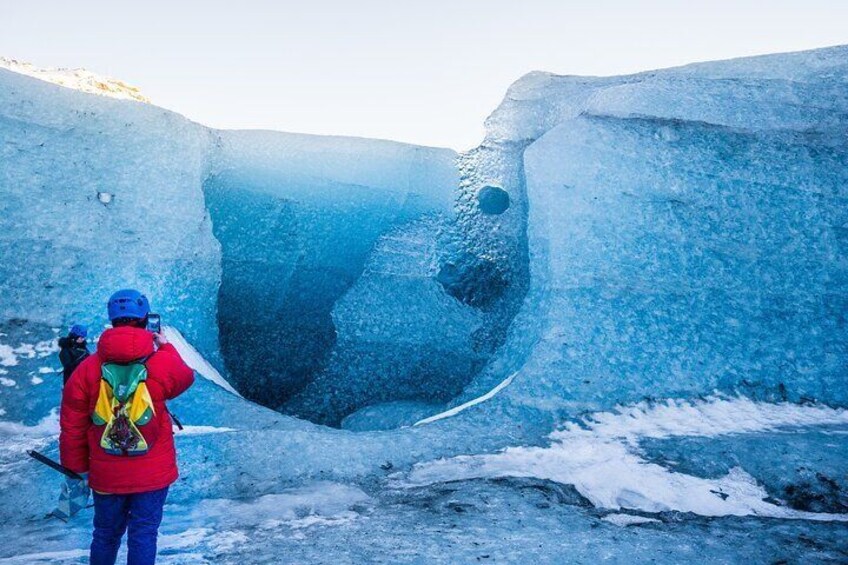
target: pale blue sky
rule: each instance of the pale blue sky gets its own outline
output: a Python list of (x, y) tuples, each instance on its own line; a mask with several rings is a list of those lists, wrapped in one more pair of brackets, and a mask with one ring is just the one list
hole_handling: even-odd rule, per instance
[(311, 133), (355, 135), (466, 149), (481, 141), (483, 120), (497, 106), (509, 84), (531, 69), (565, 74), (619, 74), (698, 61), (848, 43), (848, 0), (690, 2), (663, 0), (626, 1), (486, 0), (406, 2), (401, 0), (219, 1), (86, 1), (0, 0), (0, 55), (47, 66), (82, 67), (135, 84), (157, 104), (214, 127), (272, 129)]

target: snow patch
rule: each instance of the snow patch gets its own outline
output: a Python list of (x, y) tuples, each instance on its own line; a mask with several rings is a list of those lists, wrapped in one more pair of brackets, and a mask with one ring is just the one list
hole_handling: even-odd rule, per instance
[(0, 365), (5, 366), (16, 366), (18, 363), (17, 357), (15, 353), (13, 348), (5, 344), (0, 344)]
[(59, 352), (60, 349), (57, 341), (53, 340), (44, 340), (36, 343), (33, 348), (38, 357), (41, 358), (46, 357), (52, 354)]
[(132, 100), (149, 103), (149, 99), (141, 94), (140, 90), (119, 80), (101, 76), (81, 68), (74, 69), (64, 68), (40, 68), (28, 63), (0, 56), (0, 68), (5, 69), (64, 87), (88, 93), (119, 99)]
[(30, 359), (37, 358), (42, 358), (59, 351), (57, 343), (51, 340), (39, 342), (35, 344), (22, 344), (14, 348), (7, 344), (0, 344), (0, 366), (10, 367), (19, 365), (19, 358)]
[(829, 521), (848, 521), (848, 515), (803, 512), (766, 502), (767, 492), (758, 482), (741, 468), (733, 468), (725, 477), (708, 479), (676, 472), (644, 459), (635, 448), (639, 438), (663, 438), (681, 436), (713, 436), (770, 431), (814, 425), (848, 424), (848, 411), (820, 406), (761, 403), (742, 398), (715, 398), (697, 402), (669, 401), (662, 404), (643, 403), (609, 412), (594, 414), (577, 423), (569, 423), (549, 436), (553, 442), (547, 447), (513, 447), (498, 453), (462, 456), (417, 464), (406, 479), (409, 486), (418, 486), (448, 481), (511, 476), (539, 478), (572, 485), (596, 507), (617, 510), (623, 508), (652, 512), (674, 511), (691, 512), (706, 516), (744, 515)]

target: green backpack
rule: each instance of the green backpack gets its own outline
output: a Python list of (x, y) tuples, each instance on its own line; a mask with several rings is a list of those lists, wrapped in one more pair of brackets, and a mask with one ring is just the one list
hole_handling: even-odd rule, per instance
[(143, 359), (129, 364), (106, 363), (102, 365), (99, 395), (91, 417), (94, 424), (99, 426), (106, 425), (100, 440), (100, 446), (108, 453), (115, 455), (139, 455), (147, 452), (150, 447), (140, 428), (151, 421), (155, 414), (153, 402), (146, 384), (148, 373)]

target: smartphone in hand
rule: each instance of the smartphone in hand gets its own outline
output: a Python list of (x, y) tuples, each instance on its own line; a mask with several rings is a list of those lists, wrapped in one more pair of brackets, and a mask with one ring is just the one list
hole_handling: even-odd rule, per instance
[(148, 315), (148, 320), (147, 329), (154, 333), (161, 333), (161, 318), (159, 314), (152, 313)]

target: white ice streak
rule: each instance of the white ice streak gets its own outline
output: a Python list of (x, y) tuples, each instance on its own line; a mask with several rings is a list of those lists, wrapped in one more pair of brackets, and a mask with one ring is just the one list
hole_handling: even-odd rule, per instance
[(631, 525), (635, 525), (649, 523), (661, 523), (661, 521), (656, 519), (642, 516), (619, 513), (613, 513), (602, 518), (603, 520), (618, 526), (623, 527)]
[(202, 435), (218, 433), (226, 433), (236, 431), (234, 428), (209, 426), (203, 425), (184, 425), (182, 429), (178, 429), (175, 425), (174, 429), (174, 433), (182, 436), (187, 435)]
[(0, 365), (5, 366), (14, 366), (18, 364), (17, 356), (15, 353), (13, 348), (5, 344), (0, 344)]
[(447, 481), (510, 476), (539, 478), (572, 485), (596, 507), (610, 509), (626, 508), (650, 512), (674, 511), (691, 512), (706, 516), (742, 515), (819, 520), (848, 521), (848, 515), (801, 512), (766, 502), (769, 493), (741, 468), (733, 468), (725, 477), (708, 479), (677, 472), (644, 459), (634, 447), (638, 439), (689, 436), (713, 437), (722, 435), (770, 431), (814, 425), (848, 424), (848, 411), (819, 406), (761, 403), (742, 398), (715, 398), (696, 402), (671, 401), (657, 405), (643, 403), (609, 412), (593, 414), (580, 423), (570, 423), (550, 436), (552, 443), (547, 447), (515, 447), (491, 454), (461, 456), (417, 464), (406, 479), (409, 486), (424, 485)]
[(188, 342), (176, 328), (169, 326), (163, 326), (163, 332), (169, 342), (173, 344), (180, 354), (185, 363), (203, 377), (237, 396), (242, 397), (223, 376)]
[(471, 407), (491, 399), (510, 384), (518, 373), (517, 372), (512, 374), (488, 392), (476, 398), (450, 409), (415, 422), (414, 426), (425, 425), (440, 420), (454, 416)]

